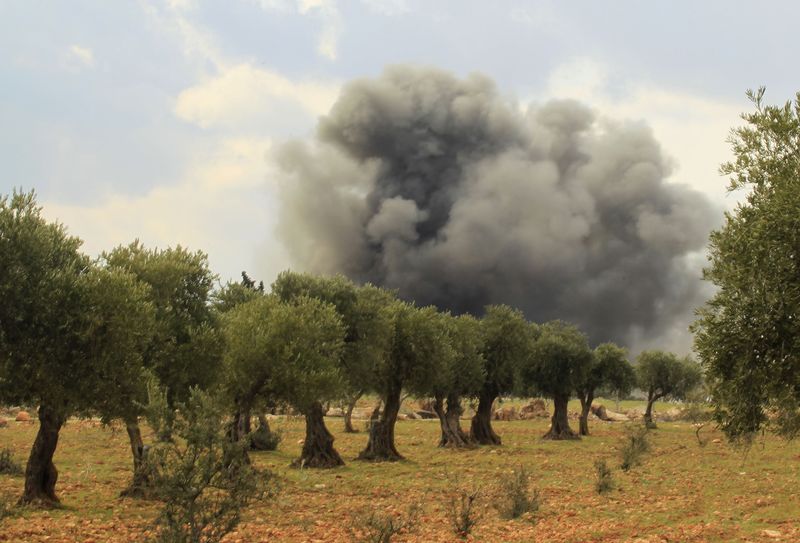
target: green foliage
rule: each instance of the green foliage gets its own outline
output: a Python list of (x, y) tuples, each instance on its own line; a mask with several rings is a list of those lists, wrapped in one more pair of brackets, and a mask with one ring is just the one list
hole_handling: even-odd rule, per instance
[(604, 343), (599, 345), (594, 349), (592, 363), (586, 379), (579, 389), (589, 391), (603, 390), (611, 394), (624, 396), (629, 393), (636, 381), (636, 375), (633, 367), (628, 360), (628, 350), (613, 343)]
[(280, 431), (269, 429), (259, 423), (259, 426), (249, 435), (250, 447), (255, 450), (266, 451), (273, 451), (277, 449), (282, 439)]
[(245, 461), (244, 448), (247, 444), (231, 442), (224, 431), (223, 409), (211, 396), (197, 389), (193, 389), (186, 404), (178, 404), (180, 416), (176, 419), (174, 427), (176, 438), (173, 442), (159, 444), (149, 451), (147, 460), (152, 478), (154, 491), (164, 504), (157, 521), (159, 529), (154, 540), (159, 543), (215, 543), (220, 541), (239, 524), (243, 509), (253, 502), (271, 496), (277, 489), (276, 482), (268, 472), (259, 472)]
[(764, 88), (748, 93), (756, 111), (742, 115), (746, 125), (732, 130), (730, 138), (734, 160), (721, 166), (721, 173), (730, 176), (730, 190), (749, 189), (745, 199), (732, 213), (726, 213), (724, 225), (710, 235), (709, 264), (704, 277), (717, 287), (716, 294), (698, 313), (699, 318), (693, 326), (696, 350), (708, 377), (715, 408), (715, 418), (729, 438), (748, 440), (764, 427), (789, 439), (800, 434), (800, 334), (800, 169), (800, 95), (780, 106), (763, 105)]
[(18, 476), (24, 473), (22, 466), (14, 460), (11, 450), (7, 448), (0, 450), (0, 474), (14, 476)]
[(688, 393), (702, 382), (702, 374), (699, 366), (689, 358), (680, 359), (675, 354), (662, 351), (653, 350), (643, 352), (638, 355), (636, 368), (637, 384), (643, 391), (647, 392), (649, 401), (654, 401), (665, 398), (679, 400), (684, 399)]
[(509, 519), (515, 519), (527, 514), (535, 515), (538, 511), (540, 507), (540, 493), (538, 489), (531, 489), (530, 475), (524, 465), (514, 469), (511, 474), (503, 476), (500, 481), (500, 488), (501, 494), (498, 508), (502, 516)]
[(541, 394), (553, 398), (558, 397), (567, 398), (578, 388), (586, 382), (592, 364), (593, 356), (585, 335), (574, 326), (562, 321), (552, 321), (541, 326), (539, 336), (533, 344), (527, 363), (522, 366), (521, 373), (522, 382), (529, 395)]
[(477, 509), (481, 493), (477, 488), (469, 491), (462, 489), (457, 495), (452, 497), (447, 506), (447, 515), (455, 534), (465, 540), (472, 532), (474, 528), (480, 521), (481, 517), (480, 513)]
[(605, 494), (613, 490), (616, 486), (613, 476), (612, 470), (608, 466), (604, 459), (599, 459), (595, 461), (594, 465), (596, 472), (595, 490), (599, 494)]
[(175, 419), (175, 411), (169, 404), (167, 400), (167, 391), (165, 387), (162, 387), (157, 378), (151, 373), (146, 373), (145, 376), (147, 403), (145, 404), (143, 413), (149, 425), (156, 437), (157, 441), (164, 442), (172, 441), (171, 433), (173, 424)]
[(81, 277), (84, 288), (84, 303), (87, 308), (87, 347), (84, 351), (87, 363), (101, 377), (95, 380), (95, 400), (91, 404), (92, 411), (100, 414), (105, 423), (118, 419), (129, 420), (139, 415), (141, 410), (138, 402), (143, 396), (146, 382), (143, 363), (143, 357), (151, 341), (155, 325), (154, 309), (149, 300), (149, 288), (130, 273), (116, 269), (94, 267)]
[(222, 349), (221, 337), (216, 329), (210, 298), (211, 290), (215, 277), (208, 268), (207, 256), (201, 252), (191, 252), (179, 246), (162, 250), (145, 248), (138, 240), (127, 246), (120, 246), (102, 255), (107, 268), (123, 270), (132, 274), (149, 287), (149, 299), (155, 310), (155, 328), (144, 358), (144, 366), (153, 372), (167, 389), (169, 404), (185, 400), (191, 386), (209, 387), (218, 376)]
[(276, 401), (285, 401), (304, 413), (316, 402), (327, 402), (340, 396), (343, 383), (339, 363), (342, 350), (344, 331), (341, 319), (333, 306), (312, 298), (300, 297), (290, 304), (281, 302), (272, 296), (264, 296), (239, 305), (224, 315), (223, 330), (227, 347), (224, 358), (225, 370), (225, 388), (229, 396), (243, 408), (250, 408), (259, 396), (266, 396)]
[(418, 505), (414, 504), (403, 514), (380, 512), (373, 510), (356, 515), (352, 518), (348, 528), (353, 540), (362, 543), (391, 543), (396, 535), (412, 532), (415, 528), (420, 515), (421, 509)]
[(628, 425), (625, 430), (625, 435), (620, 450), (621, 462), (620, 466), (622, 470), (627, 472), (632, 468), (641, 464), (644, 456), (651, 448), (648, 436), (648, 430), (647, 426), (641, 425)]
[(391, 343), (393, 330), (391, 313), (388, 309), (395, 297), (392, 292), (369, 285), (359, 287), (343, 276), (323, 277), (286, 271), (280, 274), (271, 287), (273, 294), (283, 302), (292, 302), (300, 297), (311, 297), (333, 305), (341, 317), (345, 328), (343, 354), (340, 361), (348, 395), (362, 394), (374, 385), (373, 364), (385, 357)]
[(0, 318), (0, 403), (37, 405), (44, 401), (65, 411), (87, 405), (95, 380), (81, 381), (76, 378), (84, 373), (85, 361), (75, 354), (75, 345), (82, 343), (85, 329), (84, 308), (81, 302), (82, 292), (80, 278), (90, 265), (89, 259), (79, 252), (81, 242), (78, 238), (69, 236), (62, 224), (46, 222), (36, 202), (35, 193), (14, 192), (11, 196), (0, 196)]
[(480, 390), (485, 378), (485, 361), (481, 351), (483, 345), (481, 334), (480, 321), (469, 315), (462, 315), (454, 318), (448, 312), (440, 316), (442, 323), (446, 330), (446, 335), (452, 355), (443, 361), (439, 372), (430, 382), (430, 389), (426, 394), (432, 396), (445, 396), (452, 393), (458, 396), (476, 396)]
[(529, 358), (532, 342), (538, 334), (538, 328), (528, 323), (521, 312), (505, 305), (493, 305), (486, 308), (486, 312), (480, 322), (483, 342), (482, 354), (485, 361), (485, 376), (484, 387), (491, 390), (496, 395), (509, 393), (513, 392), (515, 381), (520, 365)]

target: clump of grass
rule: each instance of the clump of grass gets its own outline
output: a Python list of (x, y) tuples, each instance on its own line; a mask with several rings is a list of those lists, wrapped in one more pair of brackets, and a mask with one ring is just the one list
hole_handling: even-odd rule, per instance
[(644, 456), (650, 449), (650, 443), (648, 437), (648, 428), (645, 426), (630, 426), (626, 428), (624, 441), (621, 450), (621, 469), (627, 472), (632, 468), (641, 464)]
[(10, 449), (6, 448), (0, 450), (0, 474), (6, 475), (17, 476), (22, 475), (24, 472), (22, 466), (14, 460)]
[(453, 496), (448, 505), (447, 512), (453, 529), (456, 535), (463, 539), (466, 539), (480, 520), (480, 514), (475, 510), (480, 496), (480, 491), (476, 489), (471, 491), (461, 490), (457, 496)]
[(498, 508), (502, 516), (509, 519), (516, 519), (527, 513), (534, 514), (540, 509), (540, 494), (538, 489), (531, 489), (530, 477), (524, 466), (520, 466), (518, 469), (514, 469), (512, 473), (501, 479), (500, 484), (502, 494), (500, 504)]
[(614, 489), (616, 485), (613, 476), (612, 470), (608, 466), (605, 459), (597, 459), (594, 464), (596, 471), (596, 475), (595, 488), (598, 494), (604, 494), (609, 492)]
[(357, 515), (352, 519), (349, 528), (352, 540), (362, 543), (391, 543), (396, 535), (409, 532), (416, 526), (420, 511), (419, 506), (415, 504), (410, 506), (406, 513), (398, 515), (387, 512), (371, 510)]

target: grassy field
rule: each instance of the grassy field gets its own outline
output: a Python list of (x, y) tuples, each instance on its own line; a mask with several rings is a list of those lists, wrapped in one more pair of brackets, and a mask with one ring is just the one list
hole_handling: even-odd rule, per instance
[[(236, 542), (281, 541), (354, 542), (351, 527), (359, 516), (371, 511), (401, 515), (414, 503), (422, 507), (416, 528), (395, 540), (426, 542), (458, 541), (447, 520), (448, 502), (461, 489), (481, 489), (481, 519), (469, 540), (495, 542), (570, 542), (615, 541), (660, 542), (800, 541), (800, 443), (786, 443), (768, 436), (746, 452), (729, 447), (720, 434), (704, 429), (708, 444), (700, 448), (690, 423), (662, 423), (651, 435), (653, 448), (642, 465), (627, 473), (614, 469), (617, 489), (602, 497), (594, 493), (594, 460), (604, 457), (615, 469), (619, 464), (619, 448), (624, 432), (622, 423), (591, 422), (592, 436), (577, 442), (550, 442), (539, 439), (549, 426), (546, 419), (494, 423), (504, 445), (465, 451), (438, 450), (438, 421), (411, 420), (397, 422), (397, 444), (406, 461), (386, 464), (369, 464), (352, 460), (363, 447), (366, 435), (341, 433), (342, 419), (328, 419), (328, 427), (337, 435), (336, 446), (349, 463), (341, 469), (319, 471), (290, 469), (288, 464), (299, 452), (303, 421), (280, 419), (272, 423), (284, 435), (279, 452), (252, 454), (257, 465), (271, 469), (283, 478), (283, 489), (276, 498), (248, 510), (243, 525), (225, 541)], [(22, 510), (0, 523), (0, 542), (137, 542), (145, 540), (159, 504), (117, 497), (131, 475), (127, 436), (122, 428), (104, 428), (94, 421), (72, 421), (63, 429), (55, 461), (60, 473), (58, 491), (65, 508), (51, 511)], [(541, 491), (542, 505), (535, 517), (505, 521), (494, 507), (503, 500), (498, 484), (501, 477), (522, 464), (533, 475), (533, 485)], [(12, 422), (0, 431), (0, 448), (10, 447), (19, 462), (25, 459), (36, 431), (36, 424)], [(21, 492), (22, 478), (0, 475), (0, 500), (14, 501)]]

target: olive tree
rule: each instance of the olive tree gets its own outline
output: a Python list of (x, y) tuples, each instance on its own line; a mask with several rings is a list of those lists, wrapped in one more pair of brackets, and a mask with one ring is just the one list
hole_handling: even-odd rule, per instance
[(447, 331), (434, 307), (418, 308), (406, 302), (395, 301), (389, 305), (393, 332), (390, 346), (383, 357), (375, 360), (372, 370), (370, 388), (380, 395), (384, 407), (379, 417), (371, 422), (367, 447), (358, 455), (361, 460), (398, 460), (403, 458), (396, 449), (394, 436), (395, 426), (401, 403), (401, 396), (404, 388), (413, 394), (423, 395), (431, 382), (452, 354), (447, 338)]
[(480, 333), (482, 344), (481, 352), (484, 362), (484, 380), (478, 395), (478, 404), (476, 412), (471, 421), (470, 440), (478, 444), (501, 445), (501, 439), (494, 431), (491, 424), (493, 402), (502, 394), (512, 393), (515, 385), (515, 378), (521, 365), (530, 354), (530, 349), (536, 330), (525, 319), (522, 313), (505, 305), (493, 305), (486, 308), (485, 314), (480, 321)]
[(481, 351), (483, 345), (480, 332), (480, 321), (467, 314), (455, 317), (446, 312), (439, 316), (442, 323), (446, 328), (446, 337), (451, 349), (451, 355), (444, 360), (439, 370), (430, 382), (426, 395), (432, 396), (434, 400), (433, 408), (439, 418), (441, 430), (440, 447), (463, 448), (472, 445), (468, 434), (460, 427), (460, 417), (463, 413), (462, 397), (477, 397), (483, 383), (485, 374), (484, 361)]
[(702, 382), (702, 374), (698, 365), (689, 358), (679, 358), (673, 353), (656, 350), (649, 350), (639, 354), (635, 368), (638, 387), (647, 394), (647, 404), (644, 419), (645, 424), (651, 428), (655, 428), (652, 413), (653, 404), (658, 400), (663, 399), (681, 400), (685, 398), (688, 393)]
[[(222, 345), (210, 302), (210, 296), (215, 277), (208, 267), (207, 256), (200, 251), (192, 252), (180, 246), (163, 250), (146, 248), (138, 240), (126, 246), (119, 246), (101, 256), (107, 268), (124, 270), (132, 274), (149, 287), (149, 299), (155, 310), (155, 329), (144, 357), (145, 367), (156, 376), (160, 384), (166, 388), (168, 405), (174, 410), (176, 402), (187, 400), (191, 386), (208, 387), (215, 381), (220, 366)], [(132, 416), (125, 421), (131, 440), (132, 450), (143, 450), (137, 416)], [(170, 439), (170, 425), (168, 420), (160, 439)]]
[(343, 355), (341, 359), (342, 373), (346, 385), (342, 392), (345, 405), (345, 432), (351, 433), (356, 431), (352, 424), (352, 412), (357, 401), (369, 390), (370, 376), (374, 362), (384, 356), (391, 340), (392, 328), (386, 308), (393, 296), (390, 292), (370, 285), (359, 287), (342, 275), (326, 277), (287, 271), (280, 274), (272, 286), (272, 292), (281, 300), (290, 302), (300, 296), (309, 296), (333, 305), (341, 317), (346, 330)]
[(756, 109), (742, 116), (746, 124), (730, 132), (734, 160), (722, 165), (721, 172), (730, 176), (730, 190), (747, 190), (746, 195), (734, 211), (726, 214), (723, 226), (710, 234), (709, 265), (703, 276), (717, 287), (715, 296), (698, 312), (699, 318), (693, 327), (696, 351), (705, 371), (715, 407), (715, 418), (729, 438), (749, 438), (764, 427), (790, 439), (800, 434), (800, 316), (800, 229), (798, 223), (800, 204), (800, 93), (791, 101), (779, 106), (764, 105), (764, 88), (748, 93)]
[(306, 436), (300, 458), (296, 460), (295, 465), (309, 467), (335, 467), (344, 463), (333, 445), (334, 438), (325, 426), (323, 404), (339, 396), (344, 385), (340, 365), (345, 330), (340, 317), (333, 306), (313, 298), (299, 297), (291, 303), (283, 303), (273, 296), (264, 296), (239, 305), (224, 315), (223, 328), (226, 341), (225, 360), (225, 386), (240, 403), (240, 409), (246, 410), (260, 395), (290, 404), (305, 416)]
[[(243, 270), (241, 282), (228, 282), (212, 294), (212, 307), (217, 319), (221, 319), (222, 315), (242, 304), (264, 295), (263, 281), (257, 285)], [(233, 419), (230, 426), (229, 437), (235, 442), (245, 437), (249, 439), (251, 448), (259, 449), (254, 438), (251, 434), (251, 408), (254, 407), (253, 402), (248, 403), (247, 410), (242, 411), (243, 406), (240, 398), (234, 397), (228, 399), (233, 408)], [(273, 441), (272, 434), (267, 421), (263, 414), (259, 414), (259, 436), (266, 438), (267, 443)]]
[(64, 226), (44, 220), (33, 193), (15, 193), (10, 197), (0, 197), (0, 303), (0, 401), (38, 405), (39, 428), (26, 466), (22, 503), (57, 503), (58, 499), (55, 490), (58, 473), (53, 461), (61, 428), (69, 416), (100, 410), (111, 416), (120, 399), (133, 388), (141, 368), (143, 347), (149, 339), (153, 308), (147, 303), (146, 289), (129, 274), (98, 268), (79, 252), (80, 240), (67, 234)]
[(589, 435), (588, 418), (593, 400), (597, 391), (602, 389), (618, 394), (625, 394), (629, 392), (635, 381), (635, 374), (632, 366), (627, 358), (627, 350), (612, 343), (604, 343), (594, 348), (591, 364), (584, 380), (577, 385), (576, 391), (581, 404), (581, 412), (579, 420), (579, 431), (582, 436)]
[(568, 403), (571, 395), (580, 385), (586, 382), (592, 362), (593, 354), (588, 344), (586, 336), (573, 325), (560, 321), (552, 321), (540, 326), (540, 335), (533, 345), (531, 356), (521, 370), (522, 381), (531, 392), (538, 392), (553, 399), (554, 410), (549, 431), (543, 437), (547, 439), (579, 439), (578, 435), (570, 428), (568, 418)]

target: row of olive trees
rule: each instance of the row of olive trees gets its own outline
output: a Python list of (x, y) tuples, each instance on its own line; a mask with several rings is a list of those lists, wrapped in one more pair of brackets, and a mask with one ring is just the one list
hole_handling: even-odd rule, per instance
[[(148, 486), (148, 472), (139, 421), (154, 390), (164, 390), (168, 414), (187, 399), (195, 386), (214, 392), (231, 413), (230, 438), (235, 441), (248, 438), (250, 415), (278, 405), (289, 405), (306, 417), (306, 435), (298, 466), (331, 467), (344, 463), (324, 422), (324, 405), (345, 400), (351, 408), (365, 392), (379, 396), (383, 407), (372, 422), (362, 460), (393, 460), (402, 458), (395, 445), (394, 431), (404, 393), (432, 399), (441, 422), (440, 446), (457, 447), (501, 443), (491, 424), (493, 402), (501, 395), (541, 395), (553, 398), (554, 412), (548, 438), (561, 439), (577, 437), (568, 424), (567, 403), (574, 394), (581, 400), (580, 434), (588, 434), (588, 410), (598, 389), (625, 392), (637, 383), (625, 350), (610, 343), (591, 349), (584, 334), (560, 320), (540, 325), (528, 322), (520, 312), (506, 306), (489, 306), (481, 320), (468, 315), (458, 316), (399, 300), (394, 292), (370, 285), (358, 286), (343, 277), (323, 277), (287, 272), (280, 275), (267, 293), (244, 274), (242, 283), (229, 283), (216, 292), (205, 254), (180, 248), (154, 251), (137, 242), (111, 250), (93, 262), (79, 251), (81, 241), (68, 235), (61, 225), (45, 221), (32, 193), (16, 193), (0, 200), (0, 398), (0, 402), (38, 405), (40, 426), (27, 463), (22, 502), (57, 501), (55, 487), (58, 473), (52, 461), (61, 428), (69, 416), (97, 414), (105, 421), (120, 420), (125, 424), (130, 440), (134, 470), (131, 493)], [(699, 380), (698, 368), (667, 353), (650, 352), (640, 355), (638, 386), (648, 393), (648, 420), (653, 402), (664, 395), (678, 397)], [(459, 423), (464, 399), (477, 400), (477, 409), (468, 432)], [(170, 440), (171, 424), (168, 419), (157, 427), (160, 440)]]

